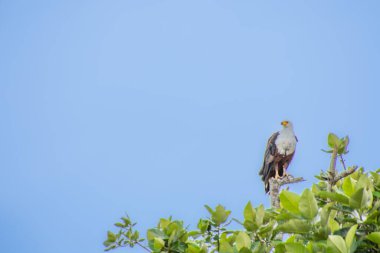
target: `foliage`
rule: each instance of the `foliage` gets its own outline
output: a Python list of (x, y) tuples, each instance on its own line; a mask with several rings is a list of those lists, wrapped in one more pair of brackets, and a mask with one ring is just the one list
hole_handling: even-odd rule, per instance
[[(140, 239), (139, 234), (134, 228), (135, 224), (130, 221), (129, 217), (122, 217), (122, 222), (114, 223), (118, 230), (117, 234), (109, 231), (105, 243), (106, 251), (120, 247), (133, 247), (137, 244), (150, 252), (195, 253), (217, 252), (224, 253), (257, 253), (274, 252), (278, 253), (291, 252), (311, 253), (315, 252), (330, 253), (380, 252), (380, 170), (365, 173), (362, 168), (355, 170), (349, 168), (342, 172), (343, 176), (338, 181), (330, 180), (329, 173), (323, 173), (316, 177), (320, 180), (309, 189), (305, 189), (301, 195), (285, 190), (279, 194), (281, 209), (265, 209), (263, 205), (254, 208), (249, 201), (243, 210), (244, 220), (239, 221), (230, 217), (232, 212), (219, 205), (214, 208), (205, 206), (210, 215), (210, 218), (200, 219), (195, 230), (189, 230), (184, 226), (183, 221), (161, 218), (157, 226), (148, 230), (146, 238), (148, 247), (141, 244), (145, 239)], [(347, 154), (348, 137), (340, 139), (335, 134), (329, 134), (328, 143), (331, 149), (325, 152), (341, 156), (341, 164), (345, 167), (342, 155)], [(239, 230), (232, 230), (228, 228), (231, 222), (237, 222), (243, 227)]]
[(139, 243), (145, 240), (141, 239), (138, 231), (134, 230), (134, 225), (135, 227), (136, 223), (133, 223), (128, 216), (120, 218), (123, 221), (113, 224), (120, 230), (116, 233), (111, 232), (113, 231), (108, 231), (107, 234), (107, 240), (103, 243), (106, 248), (105, 251), (106, 251), (120, 247), (126, 247), (128, 246), (132, 248), (137, 244), (143, 246)]

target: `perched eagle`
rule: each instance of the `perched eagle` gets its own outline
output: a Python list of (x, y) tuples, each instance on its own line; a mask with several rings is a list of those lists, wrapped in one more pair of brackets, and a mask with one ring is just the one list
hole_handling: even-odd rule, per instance
[(261, 176), (265, 184), (265, 190), (267, 194), (269, 191), (269, 179), (273, 177), (277, 178), (282, 177), (287, 175), (286, 171), (292, 159), (296, 149), (297, 137), (295, 136), (292, 123), (288, 121), (282, 121), (281, 124), (284, 128), (280, 131), (275, 133), (269, 138), (266, 149), (264, 159), (263, 165), (259, 173)]

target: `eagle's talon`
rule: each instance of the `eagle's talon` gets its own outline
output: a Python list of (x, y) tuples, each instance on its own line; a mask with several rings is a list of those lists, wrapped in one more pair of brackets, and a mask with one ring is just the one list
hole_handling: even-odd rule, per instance
[(275, 171), (275, 179), (279, 179), (280, 177), (278, 170), (278, 168), (276, 168)]

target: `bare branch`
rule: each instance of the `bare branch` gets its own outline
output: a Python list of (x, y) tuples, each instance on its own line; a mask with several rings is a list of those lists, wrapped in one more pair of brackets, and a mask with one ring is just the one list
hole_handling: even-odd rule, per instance
[(292, 177), (294, 176), (288, 175), (282, 178), (278, 179), (280, 186), (282, 186), (288, 184), (292, 184), (300, 182), (305, 181), (305, 179), (301, 177), (296, 178)]
[(137, 246), (138, 245), (145, 250), (149, 252), (153, 252), (151, 250), (139, 242), (136, 242)]
[(343, 156), (341, 153), (339, 156), (341, 164), (342, 164), (344, 170), (346, 170), (347, 169), (345, 163), (344, 158), (343, 160)]
[(343, 178), (346, 177), (351, 174), (355, 172), (358, 168), (358, 166), (354, 166), (342, 172), (338, 175), (336, 176), (334, 180), (334, 184)]
[(284, 185), (296, 183), (300, 182), (305, 181), (302, 177), (294, 178), (293, 176), (289, 175), (286, 176), (281, 178), (276, 179), (274, 178), (270, 178), (269, 181), (270, 187), (270, 191), (271, 207), (276, 209), (280, 208), (279, 196), (280, 188), (280, 187)]

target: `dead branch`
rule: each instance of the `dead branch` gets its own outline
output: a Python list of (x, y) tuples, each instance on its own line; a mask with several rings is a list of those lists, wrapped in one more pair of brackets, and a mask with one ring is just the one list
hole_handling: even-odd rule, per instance
[(284, 185), (302, 182), (302, 181), (306, 181), (301, 177), (295, 178), (293, 176), (289, 175), (286, 176), (281, 178), (276, 179), (274, 178), (270, 178), (269, 181), (270, 187), (270, 191), (271, 207), (276, 209), (280, 208), (280, 204), (279, 197), (280, 187)]

